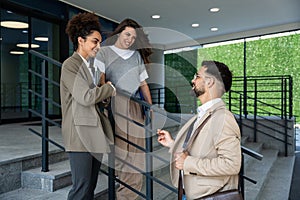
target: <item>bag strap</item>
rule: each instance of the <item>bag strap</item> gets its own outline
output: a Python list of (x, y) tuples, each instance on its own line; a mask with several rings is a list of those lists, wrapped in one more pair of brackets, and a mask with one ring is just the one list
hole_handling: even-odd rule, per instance
[(201, 124), (195, 131), (191, 138), (190, 137), (188, 142), (187, 140), (187, 145), (186, 143), (184, 150), (182, 151), (186, 152), (189, 151), (192, 145), (193, 141), (194, 138), (199, 134), (201, 130), (204, 126), (208, 120), (211, 116), (211, 113)]
[(182, 179), (182, 170), (179, 170), (179, 174), (178, 185), (178, 200), (182, 200), (182, 198), (184, 194), (183, 184)]

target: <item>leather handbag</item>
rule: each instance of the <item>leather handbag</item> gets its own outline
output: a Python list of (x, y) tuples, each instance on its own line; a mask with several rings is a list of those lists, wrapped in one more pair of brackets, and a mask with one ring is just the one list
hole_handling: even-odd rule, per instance
[(235, 189), (234, 190), (230, 190), (219, 192), (217, 192), (213, 194), (197, 199), (199, 200), (243, 200), (242, 194), (241, 194), (239, 190)]

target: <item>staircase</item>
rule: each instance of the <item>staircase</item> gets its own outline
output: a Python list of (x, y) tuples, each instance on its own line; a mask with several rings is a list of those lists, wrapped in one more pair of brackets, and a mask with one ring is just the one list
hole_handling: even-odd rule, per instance
[[(52, 149), (50, 153), (50, 159), (51, 163), (49, 167), (50, 172), (41, 172), (41, 154), (37, 153), (17, 158), (8, 159), (4, 161), (0, 161), (0, 200), (35, 200), (46, 199), (65, 200), (71, 186), (71, 177), (67, 155), (59, 149)], [(245, 175), (257, 181), (257, 184), (253, 184), (245, 180), (245, 200), (261, 200), (265, 199), (280, 200), (288, 199), (294, 163), (294, 156), (285, 157), (279, 156), (278, 151), (271, 149), (265, 149), (264, 144), (249, 142), (247, 137), (243, 137), (242, 142), (244, 146), (262, 154), (264, 156), (262, 161), (258, 161), (250, 157), (245, 156)], [(21, 134), (18, 132), (9, 131), (9, 128), (13, 128), (17, 125), (15, 125), (2, 128), (0, 125), (1, 147), (3, 147), (2, 143), (7, 137), (16, 139), (17, 137), (21, 145), (20, 150), (15, 144), (14, 151), (18, 152), (23, 150), (26, 144), (30, 149), (35, 148), (36, 144), (35, 140), (40, 140), (31, 134), (29, 138), (27, 128), (22, 127), (25, 133)], [(169, 172), (169, 166), (154, 159), (154, 176), (166, 183), (170, 183)], [(99, 179), (95, 195), (95, 199), (108, 199), (107, 191), (108, 189), (107, 182), (107, 177), (99, 172)], [(159, 184), (154, 184), (154, 199), (159, 200), (171, 200), (176, 199), (177, 194), (161, 187)], [(154, 153), (169, 159), (167, 149), (161, 148), (155, 143)], [(50, 134), (60, 137), (60, 132), (54, 133)], [(11, 149), (5, 154), (13, 153)], [(107, 158), (104, 158), (104, 165), (105, 163)], [(0, 149), (1, 154), (4, 149)], [(157, 142), (154, 138), (153, 143)], [(20, 137), (22, 134), (24, 137)]]

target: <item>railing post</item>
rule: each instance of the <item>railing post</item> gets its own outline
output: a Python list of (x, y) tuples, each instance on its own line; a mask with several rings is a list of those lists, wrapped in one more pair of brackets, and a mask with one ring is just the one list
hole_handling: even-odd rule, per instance
[(284, 126), (285, 132), (284, 130), (285, 134), (285, 156), (288, 156), (288, 133), (287, 128), (288, 130), (287, 115), (287, 81), (288, 80), (284, 79)]
[(255, 80), (254, 83), (254, 118), (253, 122), (254, 132), (254, 142), (257, 142), (257, 80)]
[(284, 117), (284, 104), (285, 98), (284, 95), (285, 97), (284, 84), (284, 80), (285, 80), (283, 76), (281, 79), (281, 119), (285, 118)]
[(49, 144), (46, 138), (48, 138), (48, 123), (46, 119), (46, 118), (48, 115), (48, 104), (46, 100), (46, 99), (48, 95), (47, 88), (48, 88), (48, 84), (46, 80), (47, 70), (46, 62), (47, 61), (43, 60), (42, 65), (42, 89), (42, 170), (40, 171), (47, 172), (49, 171), (48, 151), (49, 149)]
[(109, 199), (115, 199), (115, 150), (114, 146), (111, 146), (111, 153), (108, 154), (108, 183), (109, 191), (108, 189), (109, 195)]
[(153, 181), (150, 177), (154, 176), (153, 175), (153, 159), (151, 153), (153, 151), (152, 148), (152, 132), (149, 130), (152, 130), (152, 125), (151, 120), (150, 111), (148, 108), (145, 113), (146, 117), (145, 123), (145, 127), (149, 127), (146, 129), (145, 128), (146, 144), (146, 185), (146, 199), (148, 200), (152, 200), (153, 198)]
[(245, 200), (244, 192), (245, 194), (244, 187), (244, 177), (243, 179), (244, 171), (244, 156), (242, 152), (242, 160), (240, 173), (239, 178), (239, 185), (241, 192), (242, 195)]
[(293, 115), (293, 81), (291, 76), (289, 76), (289, 118), (291, 119)]
[[(113, 144), (111, 147), (111, 151), (108, 155), (108, 191), (109, 199), (116, 199), (115, 190), (115, 154), (115, 147)], [(111, 122), (111, 126), (112, 128), (114, 134), (115, 132), (115, 123), (113, 115), (111, 110), (108, 110), (108, 115), (109, 121)], [(115, 102), (111, 102), (113, 106), (113, 104)]]
[(243, 113), (242, 108), (242, 96), (240, 93), (240, 97), (239, 100), (240, 98), (239, 105), (240, 108), (239, 113), (239, 118), (240, 118), (239, 122), (240, 132), (242, 133), (243, 132), (242, 129), (243, 128), (242, 123), (242, 111)]
[(229, 100), (229, 111), (231, 111), (231, 102), (232, 104), (231, 99), (231, 94), (232, 94), (230, 89), (229, 94), (229, 98), (228, 96)]
[(243, 107), (244, 105), (243, 109), (245, 118), (247, 118), (248, 113), (247, 108), (247, 75), (246, 60), (246, 40), (244, 40), (244, 62), (243, 77), (243, 90), (244, 98), (243, 101), (244, 99)]

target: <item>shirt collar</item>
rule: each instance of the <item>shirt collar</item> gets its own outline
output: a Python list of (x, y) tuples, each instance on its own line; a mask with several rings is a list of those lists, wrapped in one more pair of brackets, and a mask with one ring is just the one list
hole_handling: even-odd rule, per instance
[(197, 108), (197, 111), (198, 115), (205, 113), (207, 110), (217, 103), (221, 101), (221, 98), (215, 98), (217, 99), (213, 99), (205, 103)]
[(82, 59), (86, 66), (89, 67), (89, 61), (88, 61), (82, 56), (78, 53), (78, 54)]

